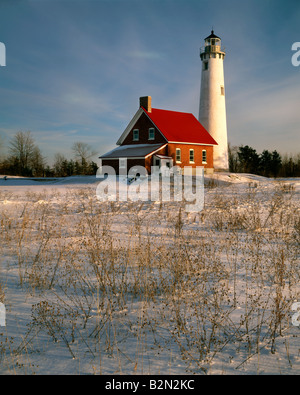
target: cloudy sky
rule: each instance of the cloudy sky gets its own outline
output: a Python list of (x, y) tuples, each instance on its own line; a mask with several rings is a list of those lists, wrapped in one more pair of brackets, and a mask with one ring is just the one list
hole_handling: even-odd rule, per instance
[(35, 140), (50, 163), (57, 151), (71, 158), (71, 147), (74, 141), (87, 141), (100, 155), (112, 148), (138, 108), (140, 96), (151, 95), (153, 107), (188, 112), (198, 116), (201, 68), (199, 49), (213, 27), (226, 49), (225, 73), (228, 137), (232, 145), (250, 145), (260, 152), (265, 149), (294, 154), (300, 152), (300, 67), (292, 66), (292, 44), (300, 41), (300, 0), (62, 0), (0, 0), (0, 41), (6, 46), (6, 67), (0, 67), (0, 135), (7, 144), (15, 132), (31, 130)]

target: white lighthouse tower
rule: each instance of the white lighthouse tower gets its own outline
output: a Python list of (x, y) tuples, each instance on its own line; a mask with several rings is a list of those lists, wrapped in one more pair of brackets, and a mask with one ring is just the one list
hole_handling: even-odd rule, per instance
[(224, 49), (221, 46), (221, 41), (220, 37), (216, 36), (212, 29), (211, 35), (205, 38), (205, 46), (200, 49), (200, 56), (202, 63), (201, 85), (199, 113), (199, 121), (206, 129), (216, 141), (218, 145), (214, 147), (214, 169), (218, 171), (224, 170), (228, 170), (228, 147), (226, 113), (224, 76), (223, 63), (225, 55)]

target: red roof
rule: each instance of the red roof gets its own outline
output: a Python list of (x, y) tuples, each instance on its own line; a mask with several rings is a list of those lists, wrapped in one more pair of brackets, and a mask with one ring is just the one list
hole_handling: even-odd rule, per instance
[(208, 132), (194, 116), (193, 114), (152, 108), (151, 112), (146, 111), (142, 106), (144, 111), (169, 142), (174, 142), (209, 145), (217, 145), (217, 143)]

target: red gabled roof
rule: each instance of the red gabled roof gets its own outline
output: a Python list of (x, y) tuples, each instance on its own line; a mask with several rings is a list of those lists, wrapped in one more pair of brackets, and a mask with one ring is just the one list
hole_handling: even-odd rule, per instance
[(143, 110), (169, 142), (187, 143), (209, 145), (217, 145), (217, 143), (208, 132), (195, 117), (193, 114), (152, 108), (151, 112), (146, 111), (142, 106)]

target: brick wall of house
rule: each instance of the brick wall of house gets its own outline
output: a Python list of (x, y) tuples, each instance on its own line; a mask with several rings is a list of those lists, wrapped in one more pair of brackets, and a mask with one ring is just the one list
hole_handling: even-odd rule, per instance
[[(213, 146), (180, 144), (170, 143), (160, 150), (156, 152), (156, 154), (172, 156), (173, 160), (173, 165), (176, 165), (180, 167), (190, 166), (194, 168), (197, 166), (202, 166), (206, 169), (213, 169)], [(144, 159), (127, 159), (127, 170), (134, 166), (142, 166), (146, 168), (148, 174), (151, 174), (151, 166), (154, 166), (153, 159), (153, 154)], [(102, 159), (102, 166), (109, 166), (113, 167), (117, 175), (119, 174), (119, 159)], [(176, 148), (181, 148), (181, 163), (176, 163)], [(207, 163), (202, 163), (202, 151), (206, 149), (207, 157)], [(190, 163), (190, 156), (189, 149), (194, 149), (194, 163)]]
[[(129, 171), (131, 167), (137, 166), (141, 166), (145, 167), (149, 175), (150, 173), (151, 175), (151, 166), (153, 166), (154, 165), (153, 160), (153, 155), (151, 155), (143, 159), (127, 159), (127, 171)], [(119, 174), (119, 159), (107, 159), (103, 158), (102, 161), (102, 166), (112, 166), (118, 176)], [(164, 147), (155, 153), (162, 155), (167, 155), (167, 146)]]
[(168, 147), (167, 145), (158, 151), (153, 155), (147, 157), (146, 159), (145, 166), (149, 174), (151, 174), (151, 166), (154, 166), (154, 158), (153, 160), (154, 155), (168, 155)]
[[(213, 168), (213, 146), (183, 144), (169, 143), (168, 146), (168, 155), (173, 158), (173, 164), (181, 167), (188, 166), (192, 166), (193, 168), (197, 166), (202, 166), (205, 168)], [(181, 148), (181, 163), (176, 163), (176, 148)], [(207, 159), (206, 163), (202, 163), (202, 150), (206, 150)], [(194, 163), (190, 163), (190, 149), (194, 149)]]
[[(153, 144), (164, 143), (168, 142), (166, 140), (153, 124), (150, 119), (149, 119), (145, 113), (143, 113), (138, 120), (127, 136), (122, 144), (122, 145), (145, 144)], [(154, 128), (155, 130), (155, 136), (154, 140), (149, 140), (148, 137), (149, 128)], [(133, 141), (133, 130), (138, 128), (139, 132), (139, 140), (137, 141)]]
[[(119, 175), (119, 159), (102, 159), (102, 167), (105, 166), (111, 166), (115, 171), (116, 175)], [(145, 167), (145, 159), (127, 159), (127, 171), (129, 171), (131, 167), (136, 166), (141, 166)]]

